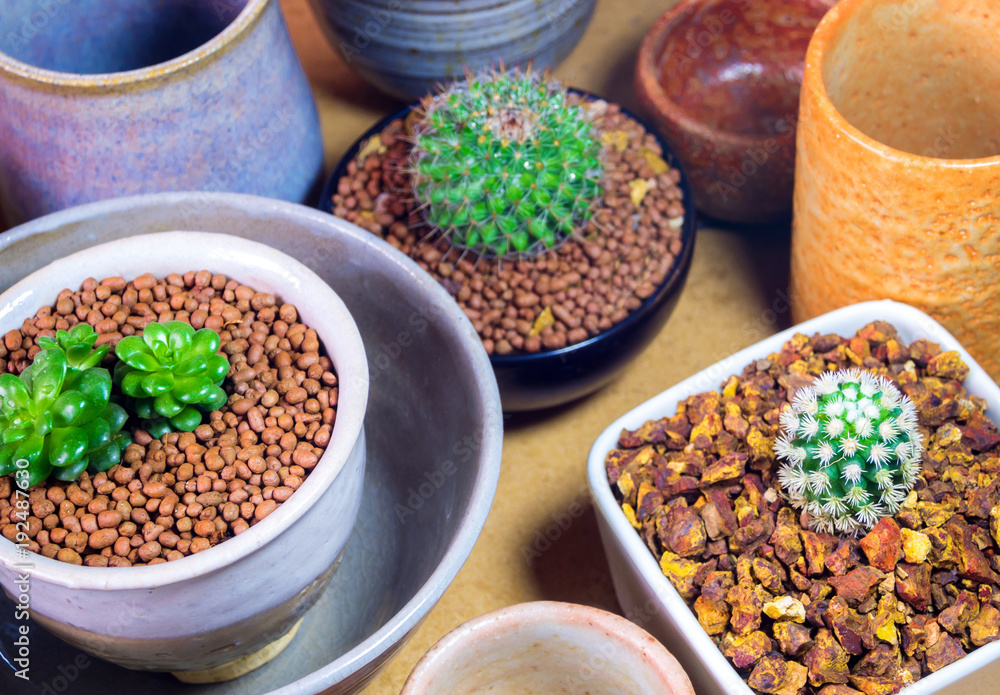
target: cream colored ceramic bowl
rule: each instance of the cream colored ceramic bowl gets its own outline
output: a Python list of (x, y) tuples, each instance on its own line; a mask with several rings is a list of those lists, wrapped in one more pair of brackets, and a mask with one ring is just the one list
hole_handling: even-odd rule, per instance
[(296, 305), (302, 320), (316, 330), (340, 381), (337, 418), (327, 451), (296, 493), (267, 518), (244, 533), (201, 553), (165, 564), (131, 568), (98, 568), (75, 566), (30, 554), (25, 568), (13, 543), (0, 538), (0, 585), (15, 598), (22, 593), (15, 585), (19, 575), (27, 573), (31, 615), (36, 621), (77, 648), (132, 669), (185, 672), (213, 669), (253, 654), (288, 634), (319, 596), (330, 579), (351, 534), (360, 506), (365, 459), (363, 423), (368, 398), (369, 374), (360, 334), (345, 305), (329, 286), (305, 266), (269, 246), (227, 235), (195, 232), (168, 232), (118, 240), (71, 254), (35, 272), (0, 295), (0, 335), (18, 326), (66, 287), (77, 288), (86, 277), (136, 276), (148, 271), (160, 278), (172, 272), (209, 269)]
[(408, 678), (400, 695), (549, 695), (559, 693), (586, 693), (590, 695), (619, 695), (623, 693), (641, 693), (645, 695), (694, 695), (690, 681), (674, 657), (655, 638), (622, 617), (592, 607), (556, 602), (530, 602), (501, 609), (467, 622), (444, 637), (422, 658)]

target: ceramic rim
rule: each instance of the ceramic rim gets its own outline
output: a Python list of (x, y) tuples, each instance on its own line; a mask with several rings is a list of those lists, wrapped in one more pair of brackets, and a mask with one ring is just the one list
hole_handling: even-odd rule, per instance
[[(319, 335), (321, 343), (342, 345), (343, 356), (338, 355), (337, 372), (342, 381), (336, 420), (330, 442), (316, 466), (298, 490), (265, 519), (246, 531), (200, 553), (171, 562), (145, 567), (104, 568), (71, 565), (36, 554), (30, 554), (31, 578), (70, 588), (110, 591), (153, 588), (173, 584), (220, 570), (279, 538), (286, 527), (295, 522), (315, 504), (334, 481), (359, 442), (363, 443), (363, 421), (368, 400), (369, 378), (367, 361), (360, 332), (340, 297), (309, 268), (284, 253), (264, 244), (219, 233), (174, 231), (134, 236), (94, 246), (64, 257), (36, 271), (6, 290), (4, 294), (22, 292), (35, 282), (34, 276), (64, 266), (71, 268), (80, 257), (109, 246), (119, 253), (123, 246), (144, 247), (156, 241), (186, 249), (204, 249), (209, 244), (221, 244), (228, 255), (224, 259), (230, 266), (241, 257), (267, 258), (271, 267), (276, 265), (303, 280), (295, 299), (310, 297), (316, 303), (316, 295), (322, 293), (322, 311), (340, 330), (332, 339), (327, 331)], [(15, 545), (0, 541), (0, 563), (14, 569), (20, 561)], [(345, 378), (349, 373), (354, 386), (344, 390)], [(183, 242), (169, 239), (181, 235)]]
[[(490, 639), (490, 633), (512, 634), (521, 624), (540, 625), (548, 624), (596, 628), (605, 632), (608, 641), (616, 642), (633, 652), (644, 655), (643, 662), (655, 673), (657, 678), (665, 682), (689, 682), (687, 675), (673, 655), (649, 633), (623, 617), (593, 607), (556, 601), (535, 601), (508, 606), (472, 619), (456, 628), (443, 637), (423, 655), (407, 678), (400, 695), (422, 695), (437, 673), (450, 667), (451, 657)], [(673, 691), (670, 695), (684, 695)]]
[[(660, 50), (679, 22), (685, 15), (695, 13), (705, 0), (682, 0), (660, 16), (645, 36), (639, 48), (635, 79), (637, 83), (641, 83), (657, 109), (682, 128), (704, 139), (720, 141), (734, 147), (753, 148), (776, 136), (770, 134), (752, 135), (735, 133), (710, 126), (692, 116), (668, 95), (659, 82), (657, 63), (661, 62)], [(825, 0), (806, 0), (806, 2), (822, 4)]]
[[(620, 322), (603, 331), (580, 342), (553, 349), (542, 349), (537, 352), (506, 355), (489, 355), (490, 364), (502, 368), (536, 363), (551, 359), (563, 359), (569, 354), (586, 350), (654, 314), (661, 304), (681, 288), (692, 258), (698, 225), (698, 214), (690, 181), (680, 160), (657, 130), (633, 112), (619, 105), (622, 113), (639, 124), (656, 139), (663, 152), (663, 159), (680, 173), (680, 180), (677, 185), (683, 193), (682, 203), (684, 210), (681, 232), (682, 247), (670, 269), (653, 294), (642, 301), (641, 305)], [(416, 101), (381, 119), (362, 134), (339, 160), (325, 183), (317, 206), (319, 210), (333, 216), (332, 198), (338, 183), (346, 174), (347, 167), (368, 141), (397, 119), (404, 119), (420, 105)], [(589, 100), (602, 98), (583, 90), (567, 87), (567, 91)]]
[(201, 67), (222, 55), (240, 41), (260, 19), (272, 0), (247, 0), (246, 4), (234, 20), (211, 39), (194, 49), (168, 61), (132, 70), (112, 73), (84, 74), (70, 73), (39, 68), (17, 60), (0, 50), (0, 73), (35, 86), (62, 87), (87, 91), (91, 90), (126, 91), (131, 87), (146, 87), (173, 76), (180, 76), (194, 68)]
[(823, 72), (823, 59), (827, 48), (836, 39), (841, 24), (861, 5), (870, 0), (841, 0), (826, 14), (817, 27), (808, 46), (803, 78), (803, 91), (807, 82), (815, 82), (816, 103), (822, 116), (836, 129), (843, 132), (863, 147), (875, 152), (878, 156), (895, 162), (931, 168), (947, 168), (966, 169), (982, 166), (994, 166), (1000, 162), (1000, 155), (980, 158), (962, 159), (936, 158), (908, 152), (891, 147), (869, 136), (851, 124), (833, 103), (827, 90)]

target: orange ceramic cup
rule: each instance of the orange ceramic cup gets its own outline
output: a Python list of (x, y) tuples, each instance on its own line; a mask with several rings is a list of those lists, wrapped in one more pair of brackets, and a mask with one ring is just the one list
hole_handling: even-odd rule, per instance
[(1000, 379), (1000, 4), (995, 0), (842, 0), (820, 23), (809, 45), (801, 91), (795, 180), (792, 267), (793, 317), (797, 322), (858, 301), (888, 297), (924, 309), (947, 327), (995, 379)]

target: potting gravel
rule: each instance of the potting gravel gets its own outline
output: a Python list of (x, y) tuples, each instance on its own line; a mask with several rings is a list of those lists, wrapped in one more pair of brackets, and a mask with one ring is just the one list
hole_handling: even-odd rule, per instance
[[(969, 371), (958, 353), (921, 339), (906, 346), (891, 325), (878, 321), (859, 330), (855, 336), (797, 335), (778, 353), (752, 363), (717, 391), (696, 394), (678, 403), (677, 412), (622, 433), (618, 446), (606, 459), (607, 476), (625, 514), (659, 562), (662, 571), (693, 610), (703, 628), (755, 692), (782, 695), (889, 695), (1000, 637), (1000, 437), (982, 398), (966, 392), (962, 384)], [(922, 474), (897, 514), (882, 519), (861, 539), (810, 530), (808, 515), (793, 509), (782, 495), (773, 448), (781, 407), (822, 372), (857, 367), (892, 379), (915, 403), (925, 444)]]
[(602, 143), (605, 194), (591, 220), (573, 237), (542, 255), (513, 260), (480, 257), (457, 247), (428, 228), (414, 200), (408, 166), (408, 124), (399, 118), (366, 144), (348, 166), (333, 198), (333, 213), (386, 239), (428, 271), (451, 293), (475, 327), (490, 355), (557, 349), (596, 335), (625, 319), (662, 285), (682, 248), (681, 229), (684, 212), (679, 170), (668, 165), (654, 136), (616, 105), (599, 100), (587, 101), (572, 93), (570, 103), (583, 104)]
[[(338, 380), (314, 330), (300, 322), (296, 308), (226, 277), (204, 270), (158, 279), (147, 273), (127, 283), (124, 278), (86, 279), (79, 291), (63, 290), (52, 304), (5, 335), (0, 350), (0, 372), (20, 373), (39, 350), (34, 340), (86, 320), (99, 333), (98, 344), (116, 344), (123, 336), (139, 334), (147, 323), (177, 320), (218, 331), (231, 368), (223, 386), (230, 400), (191, 433), (169, 433), (156, 441), (130, 418), (124, 428), (133, 431), (134, 442), (125, 450), (120, 465), (70, 484), (50, 480), (29, 490), (28, 550), (75, 565), (122, 567), (162, 563), (205, 550), (250, 528), (270, 515), (302, 485), (329, 442), (336, 415)], [(16, 486), (12, 476), (0, 477), (0, 533), (9, 540), (16, 538)], [(115, 360), (112, 350), (102, 366), (109, 367)]]

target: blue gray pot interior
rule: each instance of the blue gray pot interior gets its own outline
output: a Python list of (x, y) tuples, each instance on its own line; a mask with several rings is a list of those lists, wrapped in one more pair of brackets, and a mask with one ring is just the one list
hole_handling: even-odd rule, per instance
[(302, 695), (357, 693), (392, 657), (444, 592), (469, 554), (483, 526), (495, 492), (500, 467), (502, 420), (496, 384), (474, 331), (447, 293), (406, 257), (362, 230), (310, 208), (248, 196), (200, 193), (151, 195), (97, 203), (54, 214), (0, 235), (0, 289), (69, 252), (119, 237), (177, 229), (216, 231), (251, 238), (280, 249), (305, 263), (329, 283), (352, 312), (364, 340), (372, 378), (365, 427), (368, 459), (361, 510), (341, 566), (287, 650), (270, 664), (228, 684), (180, 686), (171, 676), (130, 671), (85, 656), (31, 623), (31, 685), (15, 678), (11, 651), (17, 625), (14, 602), (0, 595), (0, 694), (43, 693), (45, 686), (75, 695), (114, 695), (118, 693), (214, 695)]
[[(654, 294), (644, 300), (641, 306), (624, 320), (606, 331), (585, 341), (556, 350), (545, 350), (535, 353), (490, 356), (505, 412), (519, 412), (545, 409), (566, 404), (584, 397), (611, 383), (657, 336), (674, 309), (685, 284), (694, 250), (697, 227), (697, 215), (690, 183), (678, 159), (654, 129), (637, 116), (623, 109), (624, 113), (644, 125), (647, 132), (654, 135), (662, 148), (664, 160), (681, 172), (680, 187), (683, 193), (684, 219), (681, 236), (682, 248), (669, 272)], [(397, 119), (406, 118), (416, 105), (410, 105), (382, 119), (360, 137), (337, 164), (327, 181), (320, 197), (319, 209), (332, 214), (332, 201), (339, 181), (346, 173), (347, 166), (357, 155), (364, 143)], [(570, 89), (575, 93), (587, 95), (581, 91)]]
[(322, 179), (323, 151), (320, 124), (311, 90), (293, 47), (277, 0), (4, 0), (0, 14), (0, 207), (11, 226), (74, 205), (126, 195), (166, 191), (197, 190), (248, 193), (297, 202), (312, 200)]
[(113, 73), (139, 69), (171, 60), (197, 48), (219, 34), (242, 10), (248, 0), (222, 0), (211, 3), (200, 0), (60, 0), (4, 0), (4, 8), (0, 18), (0, 50), (16, 60), (38, 68), (66, 73), (87, 74)]
[(442, 84), (462, 75), (465, 67), (474, 71), (504, 62), (509, 66), (533, 64), (540, 69), (556, 67), (578, 43), (592, 16), (597, 0), (477, 0), (457, 2), (449, 0), (311, 0), (316, 14), (332, 45), (339, 50), (348, 64), (378, 88), (401, 99), (415, 99)]

